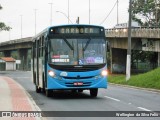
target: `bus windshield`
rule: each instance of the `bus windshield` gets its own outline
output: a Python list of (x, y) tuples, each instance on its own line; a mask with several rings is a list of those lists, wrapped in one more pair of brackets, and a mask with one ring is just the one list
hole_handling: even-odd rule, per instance
[(104, 38), (75, 38), (77, 39), (71, 38), (68, 39), (64, 38), (53, 38), (55, 39), (50, 39), (49, 54), (49, 62), (55, 65), (96, 65), (106, 63), (106, 46)]

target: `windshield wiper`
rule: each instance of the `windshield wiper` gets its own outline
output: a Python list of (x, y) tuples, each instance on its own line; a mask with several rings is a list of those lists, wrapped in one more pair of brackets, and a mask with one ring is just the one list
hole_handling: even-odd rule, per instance
[(83, 47), (83, 51), (85, 51), (89, 44), (91, 40), (90, 36), (89, 39), (86, 44), (84, 48)]
[(73, 46), (68, 42), (66, 38), (63, 38), (63, 39), (67, 45), (68, 45), (71, 50), (74, 50)]

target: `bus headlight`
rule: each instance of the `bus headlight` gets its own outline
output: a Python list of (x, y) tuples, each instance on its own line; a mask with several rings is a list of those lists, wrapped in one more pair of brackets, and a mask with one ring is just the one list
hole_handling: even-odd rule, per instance
[(48, 70), (48, 74), (52, 77), (56, 76), (55, 75), (55, 74), (52, 70)]
[(107, 76), (108, 75), (108, 71), (106, 70), (102, 70), (101, 75), (103, 76)]

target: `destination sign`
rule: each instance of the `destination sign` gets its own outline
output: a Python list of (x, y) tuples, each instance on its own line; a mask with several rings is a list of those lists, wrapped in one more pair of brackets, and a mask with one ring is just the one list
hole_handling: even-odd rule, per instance
[(55, 28), (54, 27), (50, 29), (50, 34), (99, 34), (104, 33), (104, 29), (95, 27), (83, 27), (85, 26), (81, 27), (76, 27), (70, 26), (72, 27), (69, 26), (65, 27), (67, 26), (63, 27), (59, 27)]

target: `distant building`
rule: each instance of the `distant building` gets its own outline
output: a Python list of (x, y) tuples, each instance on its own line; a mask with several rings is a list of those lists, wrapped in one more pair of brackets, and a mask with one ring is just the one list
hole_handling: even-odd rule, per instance
[[(118, 24), (117, 24), (113, 27), (116, 28), (128, 28), (128, 23), (120, 23)], [(142, 27), (141, 26), (138, 22), (132, 21), (131, 26), (132, 27), (136, 27), (134, 28), (138, 27)]]
[(12, 70), (16, 70), (16, 60), (14, 58), (10, 57), (1, 57), (0, 60), (0, 69), (1, 71), (5, 71), (6, 70), (7, 71)]

